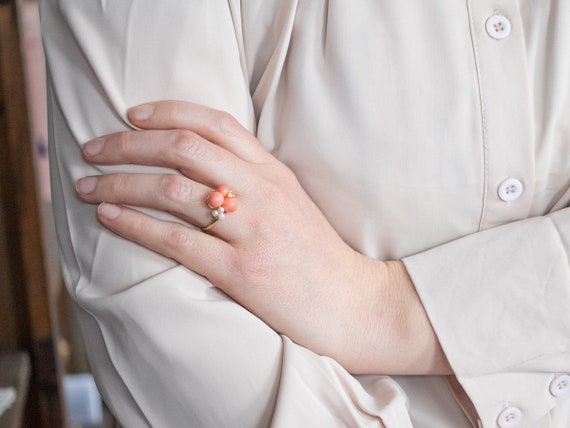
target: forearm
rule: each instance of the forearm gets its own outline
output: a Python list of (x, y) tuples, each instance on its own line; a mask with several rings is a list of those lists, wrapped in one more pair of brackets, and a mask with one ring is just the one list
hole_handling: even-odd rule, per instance
[[(248, 206), (257, 208), (252, 216), (243, 216), (240, 229), (226, 227), (226, 222), (216, 225), (215, 236), (174, 223), (165, 222), (130, 209), (114, 206), (110, 217), (107, 203), (99, 208), (99, 220), (112, 231), (179, 262), (207, 279), (276, 330), (316, 353), (334, 358), (351, 372), (381, 374), (425, 374), (450, 373), (445, 358), (405, 268), (401, 262), (381, 262), (354, 251), (337, 234), (288, 169), (264, 150), (257, 140), (228, 115), (191, 103), (166, 102), (143, 106), (135, 112), (145, 112), (144, 117), (131, 111), (130, 117), (138, 126), (161, 127), (162, 131), (118, 133), (86, 144), (83, 150), (87, 160), (101, 164), (126, 163), (172, 165), (186, 176), (174, 176), (114, 174), (89, 177), (76, 183), (81, 199), (94, 203), (105, 202), (154, 208), (174, 214), (198, 226), (209, 224), (211, 209), (187, 209), (203, 205), (211, 189), (187, 177), (202, 177), (212, 173), (206, 160), (218, 157), (217, 163), (231, 176), (223, 181), (238, 183), (245, 176), (253, 177), (254, 193), (247, 183), (236, 189), (242, 209), (232, 218), (236, 219)], [(210, 124), (212, 119), (223, 120), (232, 132), (229, 136)], [(239, 161), (227, 151), (227, 139), (235, 142), (231, 148), (243, 158)], [(305, 223), (304, 233), (288, 236), (292, 229)], [(162, 135), (160, 145), (155, 139), (158, 132)], [(273, 183), (282, 183), (284, 188), (276, 188)], [(159, 160), (166, 153), (170, 159)], [(200, 135), (219, 143), (214, 144)], [(278, 202), (279, 208), (270, 208)], [(250, 163), (247, 159), (260, 159)]]

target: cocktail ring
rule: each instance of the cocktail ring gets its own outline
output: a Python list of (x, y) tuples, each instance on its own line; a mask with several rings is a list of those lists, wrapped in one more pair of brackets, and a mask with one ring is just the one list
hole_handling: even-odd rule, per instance
[(220, 220), (224, 219), (226, 214), (236, 211), (238, 206), (238, 203), (234, 193), (232, 191), (227, 185), (219, 185), (214, 191), (210, 192), (206, 199), (206, 203), (211, 210), (211, 214), (213, 218), (211, 223), (201, 229), (202, 231), (207, 232)]

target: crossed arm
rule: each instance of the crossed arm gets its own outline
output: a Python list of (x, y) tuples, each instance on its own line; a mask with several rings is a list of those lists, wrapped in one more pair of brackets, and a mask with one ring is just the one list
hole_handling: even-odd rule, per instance
[[(83, 153), (88, 162), (104, 165), (134, 164), (166, 167), (178, 170), (180, 174), (147, 174), (119, 173), (83, 178), (77, 182), (77, 194), (86, 202), (99, 204), (98, 217), (103, 225), (117, 234), (175, 260), (208, 280), (277, 331), (315, 352), (332, 357), (353, 373), (412, 374), (447, 374), (451, 370), (404, 265), (399, 261), (378, 261), (354, 251), (340, 238), (300, 185), (292, 171), (265, 150), (257, 139), (228, 114), (187, 102), (167, 101), (139, 106), (129, 111), (129, 120), (143, 130), (114, 133), (84, 144)], [(239, 203), (239, 209), (218, 223), (206, 234), (201, 229), (213, 219), (205, 201), (211, 190), (221, 184), (230, 185)], [(183, 222), (164, 222), (127, 206), (151, 208), (173, 214)]]

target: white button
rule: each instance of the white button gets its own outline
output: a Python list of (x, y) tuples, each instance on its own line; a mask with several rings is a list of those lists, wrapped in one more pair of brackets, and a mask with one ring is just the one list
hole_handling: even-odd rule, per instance
[(507, 428), (514, 427), (519, 424), (522, 418), (522, 413), (520, 409), (516, 407), (512, 406), (502, 411), (499, 415), (497, 421), (499, 427), (503, 428)]
[(554, 378), (550, 385), (550, 391), (553, 396), (558, 397), (564, 395), (570, 391), (570, 375), (563, 374), (565, 375), (559, 375)]
[(523, 186), (521, 182), (514, 178), (509, 178), (501, 183), (498, 189), (498, 194), (501, 200), (506, 202), (513, 201), (517, 199), (521, 196), (523, 190)]
[(505, 16), (501, 15), (493, 15), (487, 19), (485, 26), (486, 30), (490, 37), (499, 40), (506, 38), (510, 34), (511, 28), (511, 24), (509, 20)]

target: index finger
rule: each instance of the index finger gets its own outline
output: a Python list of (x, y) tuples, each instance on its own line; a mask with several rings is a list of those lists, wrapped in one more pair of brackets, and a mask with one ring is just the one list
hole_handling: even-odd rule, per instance
[(206, 139), (227, 150), (246, 161), (254, 163), (262, 163), (268, 160), (269, 154), (259, 141), (232, 116), (228, 113), (191, 102), (169, 100), (144, 104), (131, 108), (128, 113), (128, 117), (134, 125), (144, 129), (189, 129)]

